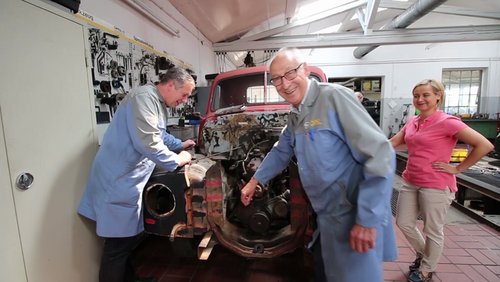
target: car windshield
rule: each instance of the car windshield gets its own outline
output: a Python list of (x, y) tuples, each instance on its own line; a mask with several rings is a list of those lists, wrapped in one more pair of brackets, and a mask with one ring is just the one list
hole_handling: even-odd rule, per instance
[(266, 77), (269, 77), (268, 74), (260, 73), (255, 73), (247, 75), (229, 78), (219, 81), (215, 89), (212, 106), (213, 110), (238, 106), (257, 104), (280, 103), (285, 103), (284, 99), (280, 96), (273, 85), (266, 81)]
[[(271, 84), (269, 80), (271, 76), (269, 73), (254, 73), (240, 76), (232, 77), (219, 81), (215, 88), (214, 95), (212, 99), (212, 110), (215, 111), (228, 108), (233, 108), (237, 110), (241, 110), (245, 106), (268, 104), (282, 104), (286, 102), (278, 93), (275, 87)], [(321, 78), (316, 74), (311, 72), (310, 78), (321, 82)]]

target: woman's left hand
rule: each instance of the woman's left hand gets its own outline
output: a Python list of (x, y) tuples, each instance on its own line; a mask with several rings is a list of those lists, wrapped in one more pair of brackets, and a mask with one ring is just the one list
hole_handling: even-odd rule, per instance
[(433, 164), (432, 162), (432, 167), (437, 171), (441, 172), (445, 172), (451, 174), (457, 174), (461, 172), (454, 166), (444, 162), (434, 162)]

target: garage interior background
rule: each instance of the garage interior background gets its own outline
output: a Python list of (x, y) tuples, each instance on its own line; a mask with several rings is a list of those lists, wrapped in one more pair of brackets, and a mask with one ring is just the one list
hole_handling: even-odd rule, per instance
[[(378, 99), (380, 104), (380, 126), (388, 136), (396, 132), (407, 117), (408, 106), (411, 102), (411, 89), (416, 82), (426, 78), (444, 79), (443, 73), (452, 72), (451, 82), (456, 87), (465, 88), (462, 84), (469, 83), (469, 91), (479, 94), (469, 95), (469, 99), (476, 98), (471, 109), (460, 109), (460, 113), (481, 114), (480, 117), (497, 118), (496, 114), (500, 108), (500, 73), (500, 3), (492, 0), (474, 4), (459, 0), (437, 1), (328, 1), (319, 5), (314, 1), (292, 1), (288, 0), (258, 1), (250, 5), (244, 1), (219, 1), (209, 4), (203, 1), (129, 0), (89, 0), (81, 2), (79, 14), (145, 43), (155, 49), (181, 61), (190, 66), (198, 78), (197, 86), (207, 86), (205, 75), (245, 67), (244, 60), (249, 51), (255, 64), (265, 64), (275, 50), (283, 46), (297, 46), (304, 49), (310, 63), (322, 68), (330, 80), (363, 82), (373, 78), (380, 81), (376, 88), (365, 90), (371, 99)], [(435, 8), (407, 27), (419, 32), (411, 40), (397, 34), (388, 37), (394, 38), (386, 44), (374, 32), (416, 2), (434, 2)], [(369, 42), (382, 42), (378, 48), (358, 59), (352, 53), (361, 45), (367, 46)], [(357, 18), (369, 13), (369, 5), (378, 5), (378, 12), (374, 13), (366, 31)], [(480, 71), (479, 82), (469, 78), (461, 79), (469, 71)], [(321, 11), (310, 10), (312, 6), (322, 6)], [(456, 28), (474, 27), (473, 32)], [(218, 41), (211, 42), (207, 37)]]
[[(376, 30), (416, 2), (420, 3), (436, 1), (328, 1), (321, 5), (311, 0), (278, 0), (258, 1), (236, 0), (203, 1), (147, 0), (85, 0), (79, 6), (77, 14), (48, 0), (2, 0), (0, 4), (0, 35), (7, 40), (0, 41), (3, 67), (0, 77), (0, 155), (0, 222), (3, 228), (0, 243), (0, 281), (91, 281), (86, 277), (96, 277), (101, 244), (95, 233), (95, 227), (76, 216), (76, 207), (85, 184), (88, 169), (98, 147), (96, 128), (106, 123), (97, 124), (94, 105), (103, 111), (109, 109), (107, 104), (99, 105), (103, 96), (100, 81), (111, 81), (111, 95), (123, 94), (135, 82), (156, 77), (156, 57), (162, 57), (189, 68), (197, 75), (199, 88), (209, 85), (204, 75), (244, 67), (244, 59), (249, 51), (256, 64), (263, 64), (280, 45), (297, 46), (304, 49), (310, 63), (321, 67), (330, 79), (345, 81), (380, 94), (381, 113), (380, 126), (389, 135), (398, 128), (411, 100), (411, 89), (415, 83), (425, 78), (448, 79), (451, 92), (466, 90), (471, 107), (465, 109), (483, 119), (494, 120), (500, 108), (500, 2), (496, 0), (471, 1), (461, 0), (438, 1), (441, 5), (409, 26), (407, 30), (382, 32), (384, 41)], [(115, 59), (116, 63), (101, 49), (97, 48), (92, 60), (92, 23), (97, 23), (100, 30), (100, 45), (106, 37), (106, 51)], [(374, 15), (367, 7), (376, 5), (387, 10), (377, 12), (374, 22), (361, 26), (354, 14)], [(25, 191), (15, 186), (18, 178), (28, 173), (34, 176), (33, 186)], [(309, 21), (298, 17), (302, 6), (319, 6), (324, 11), (309, 15)], [(376, 44), (381, 46), (358, 59), (353, 54), (357, 47)], [(205, 21), (197, 21), (186, 10), (207, 11)], [(321, 28), (334, 27), (338, 21), (344, 21), (339, 33), (321, 33)], [(329, 3), (342, 3), (341, 8), (329, 7)], [(214, 32), (202, 31), (203, 23)], [(145, 6), (141, 13), (133, 4)], [(91, 78), (91, 61), (96, 67)], [(133, 73), (130, 80), (127, 71)], [(113, 74), (123, 79), (114, 79)]]

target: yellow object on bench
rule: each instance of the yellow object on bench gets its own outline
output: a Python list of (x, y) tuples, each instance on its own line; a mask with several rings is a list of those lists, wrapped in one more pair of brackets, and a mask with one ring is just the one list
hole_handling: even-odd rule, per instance
[(464, 160), (467, 156), (468, 155), (468, 151), (467, 148), (454, 148), (451, 155), (450, 162), (460, 162)]

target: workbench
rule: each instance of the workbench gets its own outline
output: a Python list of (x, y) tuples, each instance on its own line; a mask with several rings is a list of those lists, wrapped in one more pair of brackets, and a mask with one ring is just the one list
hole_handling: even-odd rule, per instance
[(485, 137), (489, 139), (495, 139), (497, 135), (498, 120), (492, 119), (467, 119), (463, 118), (462, 121), (467, 124), (467, 125), (480, 133)]
[[(500, 228), (496, 220), (492, 222), (492, 216), (500, 217), (500, 167), (488, 164), (495, 159), (487, 157), (484, 158), (462, 173), (456, 175), (458, 191), (456, 193), (456, 198), (452, 205), (479, 221), (486, 223), (499, 230)], [(396, 154), (397, 164), (396, 171), (400, 176), (405, 169), (408, 156), (407, 151), (398, 151)], [(480, 200), (483, 204), (483, 209), (481, 213), (474, 212), (465, 202), (468, 200)]]

